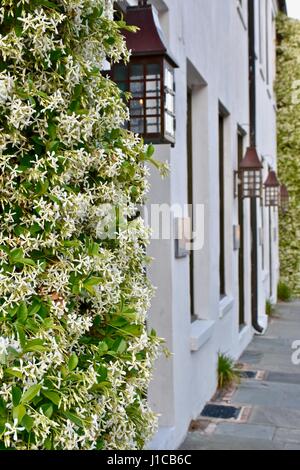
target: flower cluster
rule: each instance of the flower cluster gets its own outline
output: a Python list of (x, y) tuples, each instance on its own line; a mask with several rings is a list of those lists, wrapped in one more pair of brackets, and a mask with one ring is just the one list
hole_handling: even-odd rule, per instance
[(159, 351), (160, 339), (146, 329), (146, 318), (153, 290), (145, 275), (146, 255), (149, 233), (140, 217), (136, 216), (137, 208), (144, 200), (148, 187), (145, 161), (151, 159), (152, 151), (136, 136), (124, 129), (123, 124), (128, 117), (128, 110), (116, 85), (100, 71), (103, 61), (127, 61), (128, 55), (119, 24), (113, 20), (112, 0), (2, 0), (0, 10), (0, 347), (0, 449), (140, 449), (155, 430), (156, 418), (147, 405), (147, 391), (154, 361)]

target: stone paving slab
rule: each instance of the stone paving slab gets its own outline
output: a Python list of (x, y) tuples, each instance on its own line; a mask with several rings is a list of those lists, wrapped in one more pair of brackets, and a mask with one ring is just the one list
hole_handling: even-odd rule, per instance
[(180, 450), (280, 450), (284, 448), (285, 443), (276, 442), (268, 440), (255, 439), (249, 438), (241, 438), (234, 436), (214, 435), (209, 437), (197, 432), (189, 433), (184, 443), (180, 448)]
[(265, 380), (269, 382), (273, 382), (291, 384), (295, 384), (300, 385), (300, 373), (289, 373), (275, 372), (272, 371), (268, 372), (266, 377)]
[(236, 404), (248, 404), (270, 406), (300, 409), (300, 386), (294, 384), (276, 383), (261, 381), (252, 381), (248, 380), (247, 382), (241, 384), (232, 398), (232, 402)]
[(237, 437), (242, 438), (249, 438), (256, 439), (267, 440), (271, 441), (275, 434), (276, 429), (274, 426), (270, 426), (255, 424), (248, 424), (226, 423), (221, 423), (216, 427), (215, 435), (224, 435)]
[(293, 428), (300, 429), (300, 410), (290, 409), (279, 407), (254, 406), (249, 419), (249, 423), (268, 425), (284, 428)]
[(300, 450), (300, 443), (298, 444), (285, 444), (284, 449), (285, 450), (292, 450), (290, 451)]
[(299, 444), (300, 442), (300, 429), (280, 428), (278, 428), (275, 433), (274, 437), (274, 441), (280, 442), (295, 443)]
[(229, 405), (236, 406), (244, 406), (251, 411), (245, 422), (212, 421), (208, 428), (210, 432), (202, 431), (189, 432), (187, 437), (180, 449), (189, 450), (300, 450), (300, 366), (293, 365), (291, 358), (293, 351), (291, 346), (293, 341), (300, 338), (300, 300), (286, 304), (282, 303), (275, 310), (275, 314), (270, 323), (267, 333), (263, 336), (256, 336), (238, 362), (246, 364), (249, 370), (260, 370), (265, 371), (264, 380), (242, 379), (237, 389), (230, 397)]

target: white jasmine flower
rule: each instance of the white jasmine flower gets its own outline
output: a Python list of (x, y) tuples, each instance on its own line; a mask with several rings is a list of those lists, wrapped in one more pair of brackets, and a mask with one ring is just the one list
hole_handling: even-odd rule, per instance
[(5, 423), (5, 429), (7, 429), (8, 430), (4, 432), (4, 439), (6, 447), (9, 447), (10, 445), (10, 437), (11, 435), (14, 442), (18, 441), (18, 432), (22, 432), (26, 428), (18, 426), (18, 419), (14, 419), (13, 425), (9, 423)]

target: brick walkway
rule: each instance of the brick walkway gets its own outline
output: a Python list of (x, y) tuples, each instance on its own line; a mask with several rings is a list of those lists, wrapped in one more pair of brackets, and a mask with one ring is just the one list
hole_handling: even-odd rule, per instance
[(243, 378), (238, 387), (226, 396), (219, 396), (215, 397), (215, 403), (233, 406), (241, 409), (238, 418), (231, 420), (205, 419), (201, 417), (193, 423), (193, 431), (189, 433), (180, 449), (187, 450), (240, 450), (278, 449), (287, 450), (300, 450), (300, 365), (293, 365), (291, 357), (293, 353), (292, 344), (295, 340), (300, 340), (300, 301), (287, 304), (279, 304), (265, 336), (256, 336), (239, 361), (246, 370), (259, 371), (254, 378)]

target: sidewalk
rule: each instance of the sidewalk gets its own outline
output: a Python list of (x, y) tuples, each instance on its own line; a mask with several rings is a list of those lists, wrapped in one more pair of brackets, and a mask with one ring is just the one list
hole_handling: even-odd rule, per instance
[(189, 433), (180, 449), (187, 450), (266, 450), (271, 449), (300, 450), (300, 366), (293, 365), (291, 358), (294, 351), (291, 346), (294, 340), (300, 340), (300, 301), (287, 304), (278, 304), (265, 336), (256, 336), (242, 356), (239, 361), (248, 372), (244, 374), (256, 376), (242, 379), (238, 387), (230, 394), (216, 397), (214, 404), (237, 407), (239, 416), (234, 419), (224, 420), (199, 417), (192, 425), (193, 431)]

